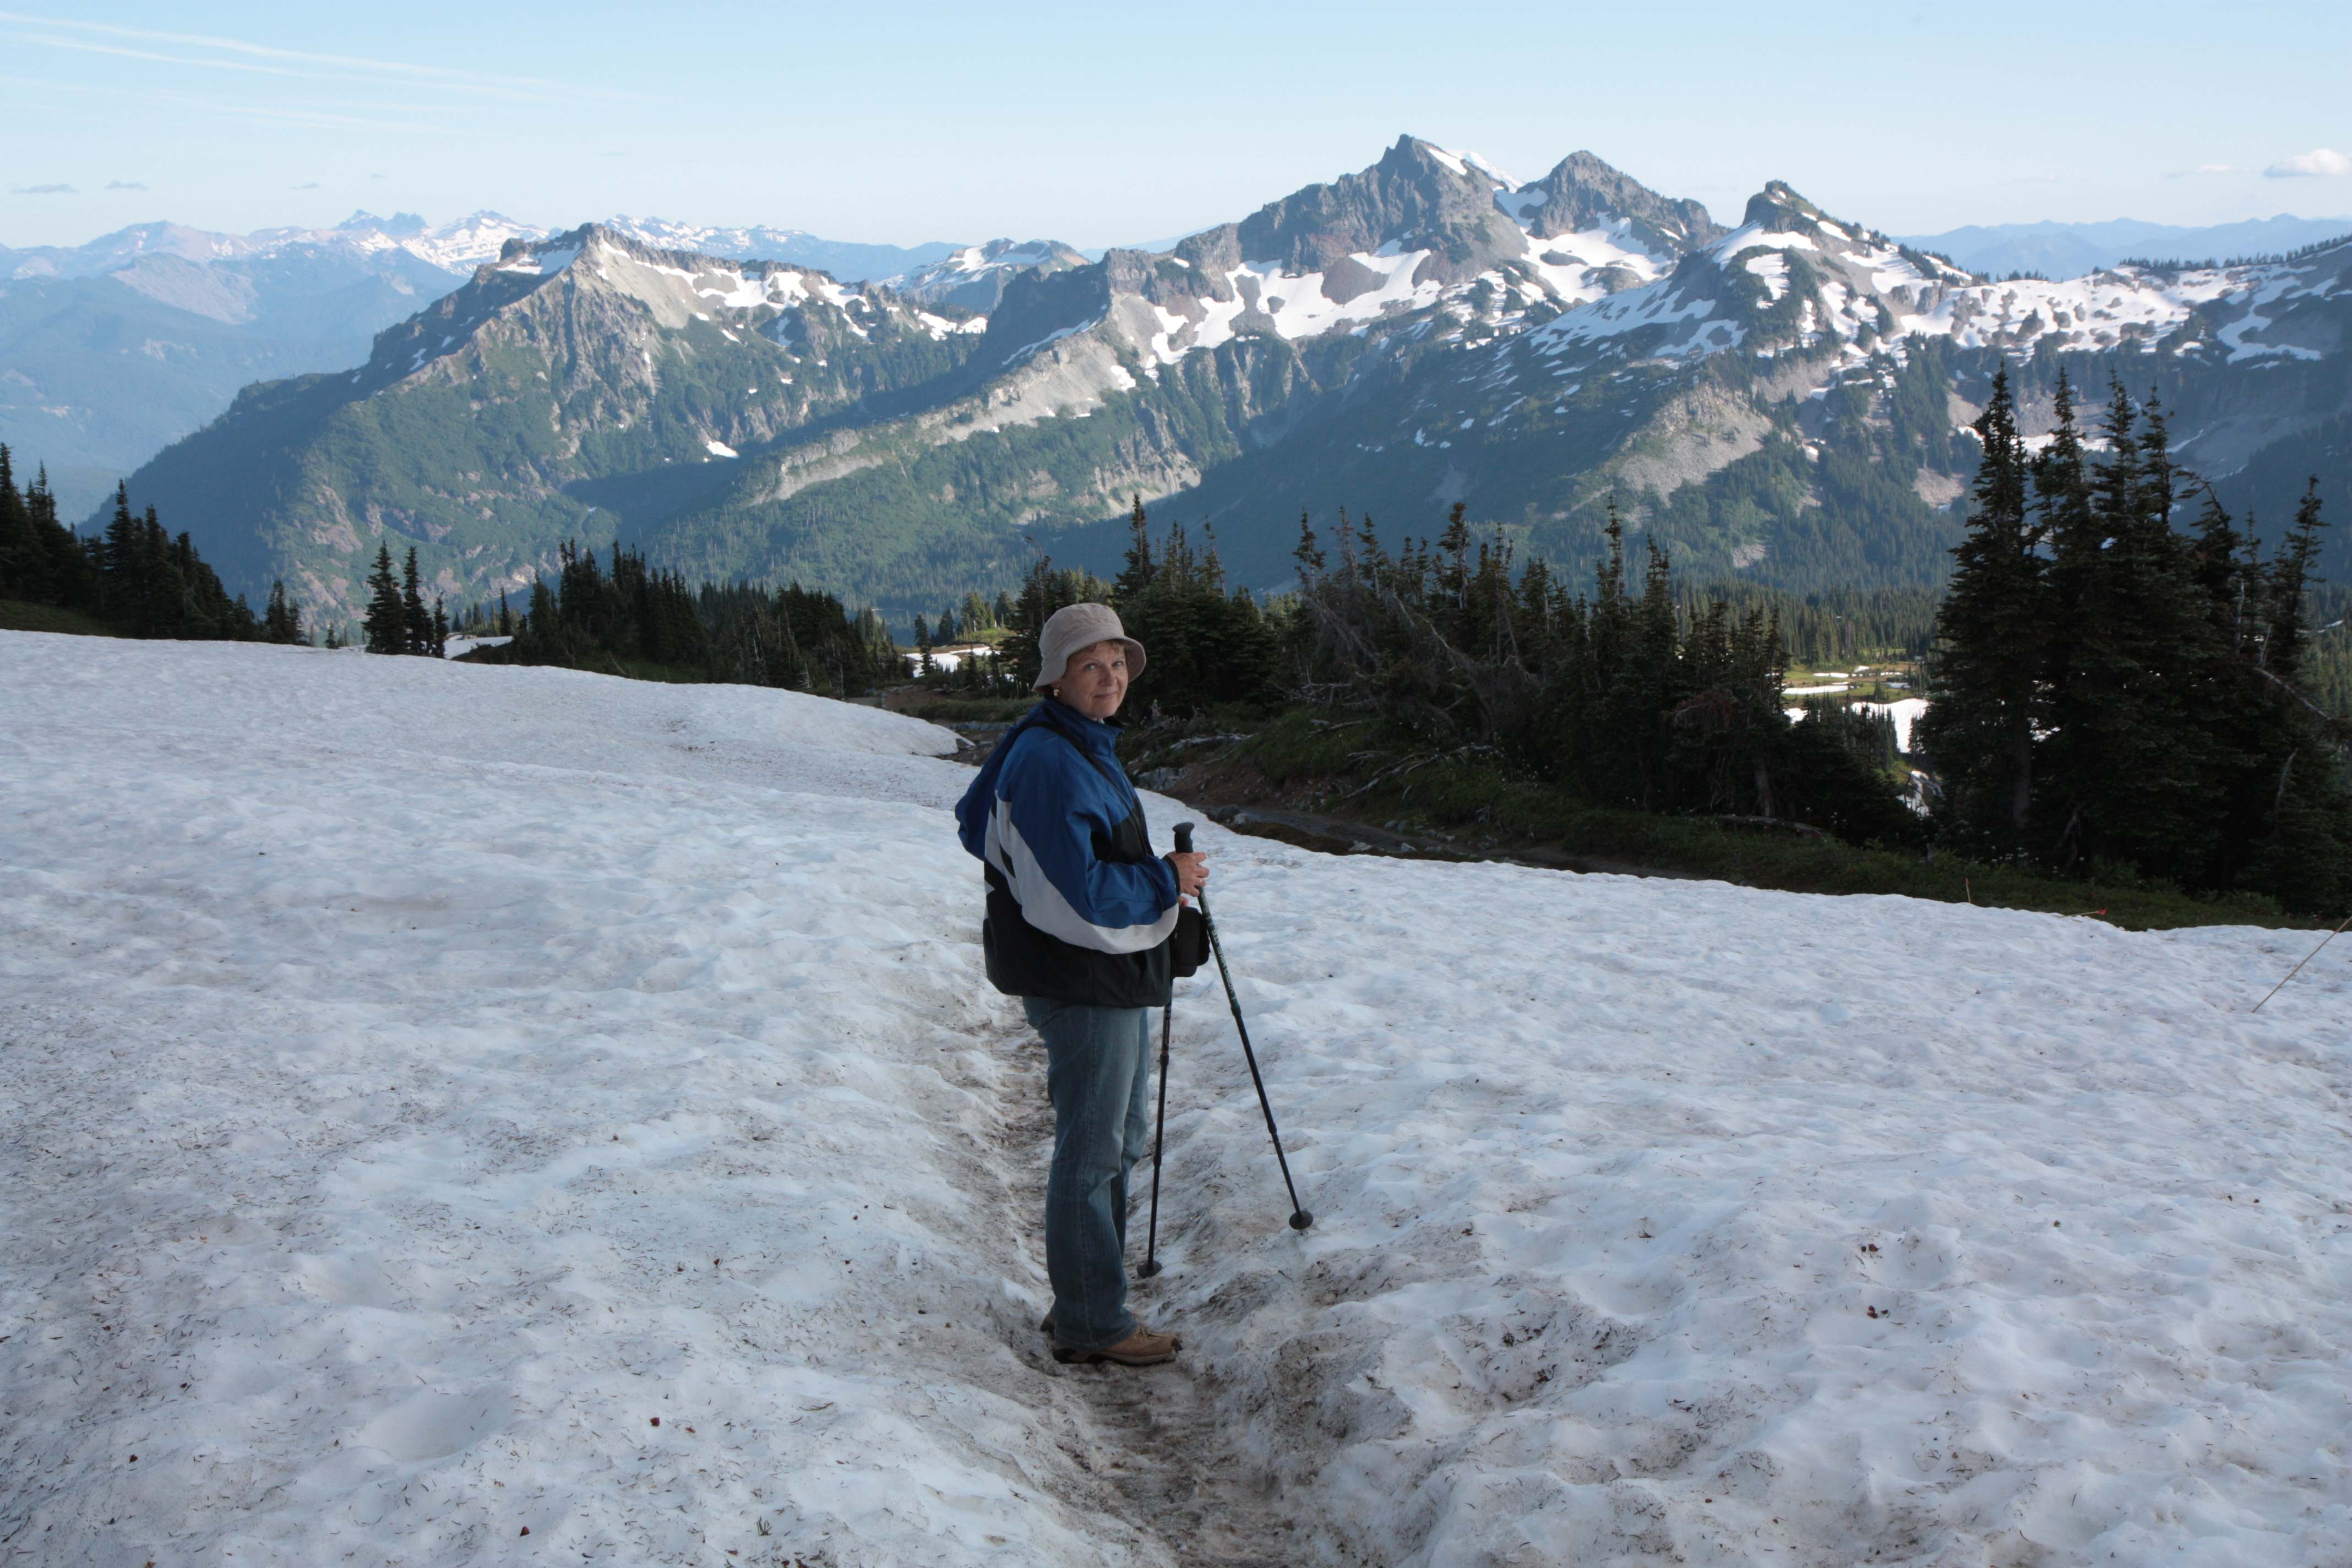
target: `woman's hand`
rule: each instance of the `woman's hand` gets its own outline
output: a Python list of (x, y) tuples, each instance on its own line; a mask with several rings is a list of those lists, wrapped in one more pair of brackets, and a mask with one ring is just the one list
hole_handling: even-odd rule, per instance
[(1209, 875), (1205, 854), (1197, 852), (1171, 853), (1164, 857), (1176, 873), (1180, 890), (1180, 903), (1190, 903), (1192, 896), (1200, 893)]

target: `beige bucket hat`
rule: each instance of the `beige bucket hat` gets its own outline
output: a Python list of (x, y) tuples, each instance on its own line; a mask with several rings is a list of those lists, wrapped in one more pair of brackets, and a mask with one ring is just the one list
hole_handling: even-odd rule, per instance
[(1082, 602), (1063, 607), (1048, 618), (1040, 636), (1040, 672), (1033, 689), (1046, 691), (1063, 678), (1071, 655), (1105, 640), (1119, 640), (1128, 651), (1130, 679), (1141, 673), (1146, 662), (1145, 649), (1139, 641), (1127, 636), (1116, 612), (1105, 605)]

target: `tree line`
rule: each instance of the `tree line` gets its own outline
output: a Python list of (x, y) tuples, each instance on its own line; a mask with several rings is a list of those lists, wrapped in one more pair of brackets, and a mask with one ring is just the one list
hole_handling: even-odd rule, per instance
[(2210, 488), (2174, 458), (2161, 406), (2113, 387), (2094, 450), (2063, 379), (2057, 388), (2054, 433), (2038, 453), (2021, 437), (2005, 371), (1975, 427), (1984, 446), (1969, 525), (1940, 616), (1928, 710), (1917, 731), (1943, 792), (1934, 817), (1943, 836), (1976, 855), (2074, 872), (2122, 872), (2200, 893), (2261, 892), (2296, 912), (2334, 911), (2352, 900), (2352, 784), (2346, 761), (2352, 728), (2308, 690), (2316, 652), (2341, 654), (2337, 644), (2315, 645), (2311, 593), (2324, 519), (2315, 479), (2284, 541), (2267, 559)]
[(101, 533), (85, 538), (62, 522), (43, 468), (22, 491), (16, 486), (10, 450), (0, 444), (0, 598), (66, 609), (100, 620), (124, 635), (137, 637), (307, 643), (300, 613), (280, 582), (274, 584), (264, 611), (257, 616), (242, 595), (229, 596), (212, 566), (202, 560), (187, 533), (168, 534), (152, 506), (134, 515), (125, 489), (119, 484), (112, 515)]
[(1648, 811), (1759, 816), (1808, 823), (1855, 842), (1916, 843), (1921, 828), (1883, 767), (1892, 735), (1865, 716), (1822, 704), (1792, 722), (1781, 704), (1788, 648), (1776, 608), (1759, 602), (1738, 611), (1722, 595), (1686, 609), (1666, 552), (1650, 542), (1635, 574), (1613, 503), (1604, 531), (1608, 550), (1588, 589), (1577, 590), (1538, 558), (1518, 565), (1506, 539), (1476, 540), (1457, 503), (1440, 536), (1385, 552), (1370, 524), (1324, 539), (1303, 519), (1296, 552), (1301, 585), (1287, 639), (1298, 696), (1402, 723), (1436, 754), (1486, 755), (1595, 802)]
[[(853, 617), (837, 597), (791, 584), (777, 590), (749, 584), (688, 585), (682, 574), (651, 566), (641, 553), (614, 544), (602, 563), (593, 549), (567, 542), (560, 546), (556, 581), (535, 578), (525, 608), (518, 616), (502, 597), (495, 621), (480, 607), (462, 618), (462, 629), (513, 638), (504, 646), (477, 649), (470, 657), (479, 662), (559, 666), (688, 681), (723, 681), (800, 689), (839, 697), (868, 694), (896, 674), (898, 655), (878, 616), (869, 608)], [(412, 614), (409, 590), (404, 585), (386, 605), (404, 618)], [(389, 578), (388, 557), (379, 557), (379, 574)]]
[(959, 603), (942, 610), (935, 623), (917, 613), (912, 623), (913, 644), (924, 649), (977, 637), (1009, 626), (1014, 612), (1013, 601), (1008, 592), (1000, 591), (992, 601), (975, 592), (967, 592)]
[[(1284, 614), (1267, 612), (1247, 589), (1229, 584), (1212, 534), (1196, 547), (1181, 523), (1155, 540), (1139, 495), (1130, 510), (1130, 539), (1119, 574), (1110, 582), (1084, 570), (1056, 567), (1049, 555), (1034, 563), (1015, 594), (1003, 595), (989, 610), (994, 626), (1007, 631), (992, 653), (965, 660), (934, 683), (951, 691), (999, 695), (1027, 694), (1040, 668), (1039, 637), (1050, 616), (1070, 604), (1107, 603), (1118, 612), (1123, 627), (1148, 649), (1145, 667), (1130, 687), (1126, 712), (1149, 716), (1162, 709), (1185, 713), (1210, 704), (1274, 700), (1283, 692)], [(978, 595), (967, 595), (962, 612), (973, 613)]]
[(438, 595), (429, 611), (424, 605), (415, 546), (408, 547), (402, 577), (394, 577), (388, 541), (383, 541), (367, 583), (369, 597), (362, 623), (364, 649), (373, 654), (445, 658), (450, 622)]
[(1462, 505), (1454, 506), (1441, 537), (1384, 549), (1369, 517), (1321, 535), (1301, 516), (1297, 593), (1265, 605), (1227, 583), (1212, 536), (1196, 547), (1181, 525), (1155, 537), (1139, 497), (1130, 510), (1130, 542), (1116, 580), (1038, 560), (1001, 617), (1010, 632), (995, 651), (935, 679), (946, 690), (1025, 695), (1038, 669), (1037, 637), (1047, 617), (1068, 603), (1108, 603), (1150, 655), (1124, 709), (1135, 720), (1227, 703), (1265, 704), (1297, 700), (1381, 717), (1439, 753), (1480, 755), (1571, 787), (1592, 801), (1646, 809), (1795, 818), (1860, 841), (1917, 842), (1921, 822), (1902, 804), (1894, 728), (1886, 718), (1816, 702), (1794, 723), (1781, 706), (1788, 643), (1780, 617), (1785, 605), (1805, 613), (1815, 646), (1852, 651), (1926, 644), (1933, 630), (1932, 602), (1887, 606), (1880, 595), (1809, 595), (1803, 603), (1769, 590), (1705, 595), (1675, 582), (1666, 553), (1651, 545), (1635, 583), (1614, 508), (1605, 532), (1610, 548), (1589, 593), (1575, 592), (1539, 558), (1519, 566), (1507, 541), (1475, 539)]
[[(2053, 434), (2037, 455), (2021, 435), (2005, 372), (1975, 429), (1983, 445), (1970, 521), (1948, 591), (1840, 591), (1796, 597), (1769, 589), (1677, 584), (1667, 554), (1651, 542), (1635, 562), (1612, 506), (1606, 558), (1580, 591), (1538, 559), (1518, 563), (1506, 537), (1476, 538), (1457, 504), (1440, 536), (1385, 550), (1369, 520), (1321, 534), (1301, 517), (1296, 594), (1265, 605), (1226, 585), (1212, 539), (1196, 550), (1179, 528), (1155, 539), (1138, 500), (1125, 566), (1115, 582), (1038, 561), (1000, 618), (1012, 630), (993, 658), (969, 662), (942, 684), (1023, 694), (1037, 669), (1035, 635), (1055, 609), (1084, 599), (1111, 604), (1151, 654), (1129, 699), (1132, 717), (1225, 702), (1305, 700), (1383, 718), (1438, 754), (1484, 755), (1597, 802), (1653, 811), (1788, 817), (1858, 842), (1924, 846), (2072, 875), (2169, 884), (2196, 895), (2263, 894), (2293, 912), (2338, 911), (2352, 900), (2352, 596), (2315, 583), (2323, 518), (2315, 484), (2306, 491), (2284, 542), (2271, 554), (2171, 453), (2162, 408), (2116, 389), (2095, 439), (2081, 428), (2070, 386), (2059, 386)], [(1895, 650), (1926, 659), (1931, 702), (1905, 758), (1890, 720), (1827, 699), (1784, 709), (1791, 622), (1801, 624), (1811, 664)], [(1904, 775), (1920, 760), (1934, 770), (1926, 819), (1904, 804)]]

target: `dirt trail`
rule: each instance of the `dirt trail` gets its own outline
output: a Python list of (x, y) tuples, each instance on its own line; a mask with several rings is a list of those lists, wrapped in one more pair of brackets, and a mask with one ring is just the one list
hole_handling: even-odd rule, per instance
[[(1303, 1561), (1294, 1524), (1279, 1506), (1271, 1479), (1251, 1464), (1237, 1436), (1223, 1429), (1215, 1414), (1215, 1373), (1192, 1341), (1172, 1363), (1143, 1369), (1059, 1365), (1032, 1322), (1033, 1342), (1018, 1348), (1024, 1360), (1052, 1384), (1047, 1397), (1092, 1443), (1072, 1460), (1092, 1482), (1063, 1496), (1068, 1505), (1109, 1513), (1163, 1547), (1180, 1568), (1289, 1568)], [(1009, 1068), (999, 1153), (1004, 1178), (1004, 1223), (1012, 1234), (1028, 1238), (1041, 1295), (1051, 1297), (1044, 1279), (1042, 1230), (1045, 1188), (1053, 1140), (1053, 1115), (1045, 1091), (1043, 1047), (1024, 1027), (990, 1039)], [(1139, 1167), (1129, 1264), (1140, 1260), (1148, 1189), (1148, 1163)], [(1157, 1328), (1151, 1283), (1131, 1284), (1131, 1309)], [(1169, 1230), (1171, 1194), (1163, 1191), (1162, 1231)]]

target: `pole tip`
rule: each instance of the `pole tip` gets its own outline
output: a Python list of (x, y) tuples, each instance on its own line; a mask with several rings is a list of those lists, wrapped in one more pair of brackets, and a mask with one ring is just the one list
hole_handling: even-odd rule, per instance
[(1150, 1279), (1161, 1271), (1161, 1266), (1154, 1259), (1149, 1258), (1139, 1267), (1137, 1271), (1139, 1279)]
[(1314, 1221), (1314, 1216), (1307, 1211), (1301, 1209), (1290, 1215), (1289, 1224), (1292, 1229), (1303, 1232), (1309, 1228)]

